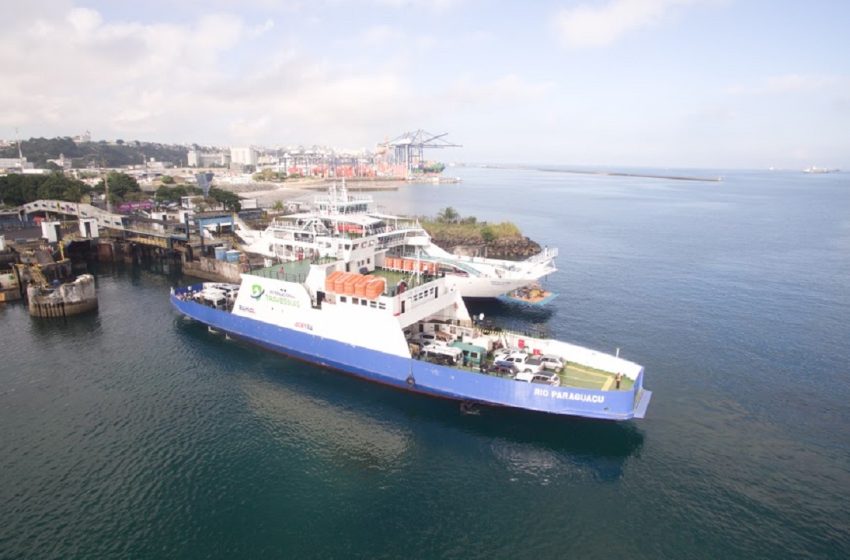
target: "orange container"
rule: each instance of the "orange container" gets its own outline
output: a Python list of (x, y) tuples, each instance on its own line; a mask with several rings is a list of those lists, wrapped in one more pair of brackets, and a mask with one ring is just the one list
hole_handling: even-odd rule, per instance
[(403, 259), (403, 270), (406, 271), (413, 271), (414, 267), (415, 261), (408, 259)]
[(371, 278), (366, 285), (366, 297), (370, 299), (376, 299), (381, 296), (385, 289), (386, 281), (384, 278)]
[(354, 273), (349, 273), (349, 274), (344, 281), (343, 289), (343, 293), (350, 295), (354, 295), (355, 284), (361, 275)]
[(350, 273), (343, 272), (335, 278), (334, 287), (334, 292), (339, 294), (344, 293), (344, 284)]
[(333, 271), (326, 277), (325, 282), (325, 291), (330, 292), (335, 292), (335, 284), (336, 278), (343, 273), (340, 271)]
[(366, 297), (366, 289), (367, 283), (371, 280), (368, 276), (364, 275), (359, 275), (354, 285), (354, 295), (361, 297)]
[(436, 276), (437, 275), (438, 265), (436, 262), (429, 263), (430, 265), (430, 270), (431, 274)]

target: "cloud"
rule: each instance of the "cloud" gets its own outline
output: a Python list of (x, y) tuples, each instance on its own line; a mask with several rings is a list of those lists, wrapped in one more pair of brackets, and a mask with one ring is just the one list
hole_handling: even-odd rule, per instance
[(421, 8), (436, 12), (443, 12), (453, 8), (463, 0), (373, 0), (374, 3), (380, 6), (384, 6), (398, 9)]
[(359, 34), (359, 38), (362, 43), (368, 46), (381, 46), (401, 40), (403, 36), (401, 31), (396, 27), (382, 24), (369, 27)]
[(632, 31), (657, 24), (665, 18), (674, 7), (693, 3), (699, 0), (611, 0), (603, 5), (581, 5), (561, 10), (556, 16), (555, 25), (565, 45), (572, 47), (602, 47), (612, 44), (624, 35)]
[(833, 75), (814, 75), (786, 74), (763, 78), (755, 83), (734, 85), (726, 88), (726, 93), (733, 95), (771, 95), (802, 92), (807, 93), (826, 90), (842, 83), (847, 84), (849, 78)]
[(555, 85), (551, 82), (546, 81), (540, 82), (528, 81), (515, 74), (508, 74), (489, 80), (464, 78), (457, 81), (442, 95), (443, 103), (450, 105), (465, 105), (470, 106), (500, 104), (511, 104), (538, 99), (550, 91)]
[[(22, 14), (0, 38), (0, 64), (4, 69), (4, 81), (0, 93), (0, 138), (19, 126), (23, 135), (69, 135), (90, 129), (96, 138), (146, 139), (169, 142), (194, 142), (225, 145), (299, 143), (373, 147), (377, 141), (405, 130), (449, 122), (480, 118), (495, 112), (506, 113), (512, 103), (541, 99), (551, 91), (551, 82), (529, 80), (511, 71), (493, 78), (428, 81), (424, 88), (418, 66), (409, 64), (358, 63), (344, 57), (328, 57), (306, 44), (303, 48), (290, 34), (277, 32), (275, 21), (221, 12), (206, 12), (180, 22), (117, 20), (95, 10), (66, 6), (53, 12)], [(392, 28), (377, 26), (366, 30), (360, 40), (391, 41), (398, 36)], [(434, 44), (437, 38), (425, 35), (409, 37), (414, 52)]]

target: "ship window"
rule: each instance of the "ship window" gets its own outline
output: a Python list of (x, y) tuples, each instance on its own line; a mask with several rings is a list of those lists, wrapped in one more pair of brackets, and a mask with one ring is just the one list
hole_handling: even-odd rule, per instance
[(366, 299), (362, 299), (361, 301), (361, 305), (364, 306), (366, 306), (368, 302), (367, 301)]
[(386, 309), (386, 305), (383, 303), (379, 303), (378, 305), (379, 309)]
[(375, 308), (377, 307), (377, 303), (373, 301), (370, 302), (370, 306), (371, 308)]
[(340, 296), (340, 298), (339, 298), (342, 303), (346, 303), (347, 301), (347, 297), (345, 296)]
[(355, 305), (359, 303), (359, 298), (352, 298), (352, 303), (355, 304)]
[(369, 264), (371, 264), (371, 258), (369, 258), (371, 257), (367, 258), (366, 262)]

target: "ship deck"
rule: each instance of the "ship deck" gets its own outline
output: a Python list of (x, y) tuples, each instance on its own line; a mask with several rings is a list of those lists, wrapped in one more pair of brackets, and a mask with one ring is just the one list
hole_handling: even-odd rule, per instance
[[(559, 387), (598, 390), (616, 390), (616, 374), (609, 372), (588, 367), (568, 361), (563, 368), (556, 372), (560, 379)], [(506, 377), (489, 371), (481, 372), (478, 366), (466, 367), (459, 364), (450, 366), (460, 370), (498, 377)], [(631, 390), (634, 385), (634, 381), (624, 375), (621, 379), (619, 390)], [(487, 365), (492, 365), (492, 361), (488, 360)]]
[(425, 277), (411, 272), (405, 272), (395, 271), (383, 268), (377, 268), (369, 274), (381, 277), (386, 279), (388, 289), (392, 289), (402, 280), (406, 282), (409, 288), (412, 287), (418, 286), (426, 282)]
[(338, 259), (328, 258), (322, 258), (315, 260), (304, 259), (275, 264), (271, 266), (252, 270), (250, 274), (263, 277), (294, 282), (304, 282), (310, 270), (311, 264), (325, 264), (334, 262)]

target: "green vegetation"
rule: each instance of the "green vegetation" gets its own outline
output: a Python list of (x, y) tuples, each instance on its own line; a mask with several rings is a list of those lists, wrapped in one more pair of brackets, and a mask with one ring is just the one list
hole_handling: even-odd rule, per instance
[[(148, 199), (147, 195), (143, 193), (136, 179), (124, 173), (112, 171), (107, 176), (110, 200), (113, 203), (119, 203), (125, 201), (134, 201)], [(105, 188), (104, 181), (102, 180), (95, 185), (93, 191), (99, 194), (105, 194)]]
[(0, 206), (4, 205), (13, 207), (40, 199), (55, 199), (73, 202), (80, 202), (83, 196), (87, 195), (93, 190), (88, 185), (78, 180), (67, 177), (61, 173), (53, 173), (46, 175), (31, 175), (11, 174), (0, 177)]
[(241, 208), (241, 199), (235, 193), (213, 187), (209, 192), (209, 197), (213, 199), (224, 206), (224, 208), (233, 212), (238, 212)]
[[(57, 159), (61, 154), (72, 160), (73, 168), (83, 168), (91, 164), (102, 165), (109, 167), (117, 167), (129, 165), (140, 165), (152, 158), (159, 161), (180, 165), (186, 165), (187, 147), (135, 141), (117, 141), (113, 144), (103, 141), (76, 144), (70, 137), (56, 138), (32, 138), (23, 141), (21, 146), (24, 156), (38, 167), (46, 167), (48, 159)], [(0, 158), (18, 157), (17, 144), (0, 149)]]
[(154, 195), (155, 201), (160, 204), (176, 203), (180, 203), (182, 197), (189, 196), (197, 196), (202, 194), (202, 190), (199, 188), (194, 186), (181, 184), (171, 187), (164, 185), (160, 186), (156, 191)]
[(265, 169), (261, 171), (254, 174), (253, 177), (254, 180), (260, 182), (281, 182), (285, 181), (286, 177), (284, 173), (277, 172), (270, 169)]
[[(0, 177), (0, 206), (16, 207), (26, 203), (41, 199), (62, 200), (72, 202), (88, 202), (92, 193), (105, 194), (105, 186), (102, 180), (92, 187), (81, 181), (66, 176), (58, 171), (47, 175), (33, 175), (11, 174)], [(147, 200), (151, 198), (150, 193), (143, 192), (135, 179), (127, 174), (111, 171), (107, 176), (111, 203), (118, 204), (122, 202)], [(179, 203), (184, 196), (202, 196), (202, 190), (195, 186), (179, 184), (173, 186), (161, 185), (152, 197), (158, 204)], [(216, 206), (220, 204), (227, 210), (234, 212), (241, 210), (241, 200), (235, 193), (217, 188), (211, 188), (206, 206)]]
[(488, 244), (498, 240), (507, 239), (524, 239), (517, 226), (509, 222), (503, 222), (495, 224), (480, 222), (473, 216), (461, 217), (458, 212), (451, 207), (447, 207), (440, 211), (436, 217), (420, 217), (420, 223), (431, 236), (436, 239), (450, 239), (461, 240), (465, 243), (483, 243)]

